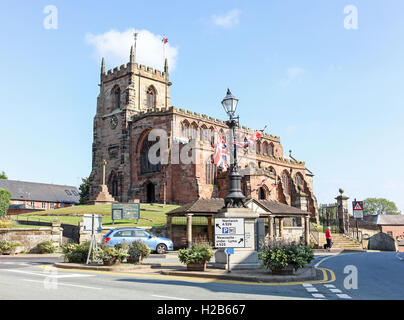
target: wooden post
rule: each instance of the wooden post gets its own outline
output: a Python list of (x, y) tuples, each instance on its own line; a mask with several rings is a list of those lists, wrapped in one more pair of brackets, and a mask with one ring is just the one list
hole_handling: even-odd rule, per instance
[(192, 218), (193, 214), (187, 214), (187, 246), (189, 249), (192, 245)]
[(213, 244), (213, 237), (212, 220), (212, 216), (209, 216), (208, 219), (208, 242), (211, 244)]
[(278, 218), (279, 220), (279, 237), (281, 237), (282, 239), (283, 235), (283, 218)]
[(173, 236), (172, 221), (172, 217), (171, 215), (167, 215), (167, 222), (169, 234), (169, 238), (174, 242)]
[(274, 236), (273, 227), (274, 222), (274, 218), (272, 216), (268, 216), (268, 235), (269, 241), (273, 240)]
[(310, 234), (310, 217), (309, 215), (304, 218), (305, 220), (305, 232), (304, 236), (305, 240), (305, 244), (308, 245), (310, 244), (310, 238), (309, 240)]

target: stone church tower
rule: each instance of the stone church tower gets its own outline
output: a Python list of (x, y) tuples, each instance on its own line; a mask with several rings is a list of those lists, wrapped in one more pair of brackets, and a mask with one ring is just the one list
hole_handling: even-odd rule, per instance
[(97, 109), (93, 125), (92, 166), (92, 171), (90, 175), (90, 199), (94, 197), (99, 191), (99, 186), (102, 182), (102, 163), (105, 158), (107, 162), (106, 171), (106, 183), (109, 187), (109, 191), (117, 201), (127, 201), (130, 172), (130, 162), (129, 123), (132, 118), (141, 112), (151, 111), (160, 108), (168, 108), (170, 104), (169, 88), (172, 84), (169, 82), (168, 65), (166, 58), (163, 72), (136, 63), (133, 45), (130, 52), (129, 63), (120, 66), (106, 72), (104, 58), (102, 59), (100, 81), (100, 91), (97, 101)]

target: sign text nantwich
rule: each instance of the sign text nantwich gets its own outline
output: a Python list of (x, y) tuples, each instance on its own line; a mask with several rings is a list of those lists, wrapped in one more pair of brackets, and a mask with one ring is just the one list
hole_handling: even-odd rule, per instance
[(220, 248), (245, 248), (245, 241), (244, 218), (216, 218), (215, 221), (215, 247)]
[(354, 218), (363, 218), (363, 201), (356, 201), (356, 200), (352, 202), (353, 206), (353, 214)]

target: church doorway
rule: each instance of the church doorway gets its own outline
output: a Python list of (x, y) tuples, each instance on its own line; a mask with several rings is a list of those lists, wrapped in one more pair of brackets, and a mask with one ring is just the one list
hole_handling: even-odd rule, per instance
[(258, 196), (259, 200), (265, 200), (266, 198), (265, 191), (263, 187), (260, 187), (259, 189)]
[(153, 183), (149, 182), (146, 186), (147, 202), (148, 203), (154, 203), (155, 201), (155, 185)]

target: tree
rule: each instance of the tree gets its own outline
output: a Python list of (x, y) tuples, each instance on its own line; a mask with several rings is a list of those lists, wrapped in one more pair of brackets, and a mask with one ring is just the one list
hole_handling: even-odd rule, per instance
[(10, 202), (12, 196), (10, 192), (4, 189), (1, 189), (0, 187), (0, 217), (3, 218), (5, 217), (9, 208)]
[(88, 204), (89, 202), (90, 195), (89, 192), (90, 183), (89, 182), (89, 178), (82, 178), (82, 183), (79, 188), (80, 192), (80, 203), (81, 205)]
[(3, 170), (0, 174), (0, 179), (2, 179), (7, 180), (8, 178), (5, 172)]
[(363, 212), (364, 210), (364, 215), (375, 215), (384, 214), (397, 215), (401, 214), (396, 205), (394, 202), (383, 198), (368, 198), (364, 200), (364, 205)]

